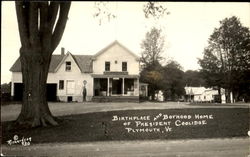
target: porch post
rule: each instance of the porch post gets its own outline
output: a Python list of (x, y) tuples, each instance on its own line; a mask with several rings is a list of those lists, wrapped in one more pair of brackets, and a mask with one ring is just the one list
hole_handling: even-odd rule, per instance
[(122, 79), (122, 96), (124, 96), (124, 76)]
[(109, 94), (109, 76), (107, 79), (107, 96), (111, 96)]
[(14, 82), (12, 78), (11, 85), (11, 96), (13, 99), (14, 95)]
[(139, 89), (140, 91), (139, 86), (140, 88), (139, 83), (139, 76), (137, 79), (137, 93), (134, 94), (137, 96), (139, 96)]

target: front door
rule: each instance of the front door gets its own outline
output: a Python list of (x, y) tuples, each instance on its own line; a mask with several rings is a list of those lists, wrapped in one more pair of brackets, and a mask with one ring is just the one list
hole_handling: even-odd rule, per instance
[(75, 81), (73, 80), (67, 80), (67, 91), (66, 91), (68, 95), (71, 95), (75, 93)]
[(121, 95), (122, 93), (122, 79), (121, 78), (115, 79), (117, 78), (113, 78), (112, 83), (112, 94), (117, 95)]

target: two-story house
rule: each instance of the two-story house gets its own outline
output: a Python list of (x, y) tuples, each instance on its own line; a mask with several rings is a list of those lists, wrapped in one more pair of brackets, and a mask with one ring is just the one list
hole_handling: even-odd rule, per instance
[[(75, 101), (80, 102), (84, 100), (83, 95), (83, 89), (85, 88), (87, 101), (139, 101), (139, 93), (143, 93), (147, 92), (147, 84), (139, 84), (139, 57), (117, 41), (115, 41), (94, 55), (74, 55), (68, 51), (65, 55), (64, 48), (62, 50), (61, 55), (53, 55), (51, 60), (47, 82), (47, 100), (52, 101), (58, 100), (61, 101)], [(22, 100), (22, 80), (20, 59), (18, 59), (11, 68), (12, 74), (12, 85), (11, 94), (15, 100)], [(145, 91), (138, 91), (142, 89)]]

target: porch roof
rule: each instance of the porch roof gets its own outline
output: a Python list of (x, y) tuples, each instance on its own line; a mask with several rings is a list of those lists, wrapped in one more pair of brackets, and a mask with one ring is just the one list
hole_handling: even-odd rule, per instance
[(92, 77), (97, 78), (139, 78), (139, 75), (131, 75), (117, 74), (91, 74)]
[(143, 86), (148, 86), (148, 83), (146, 83), (140, 82), (140, 85)]

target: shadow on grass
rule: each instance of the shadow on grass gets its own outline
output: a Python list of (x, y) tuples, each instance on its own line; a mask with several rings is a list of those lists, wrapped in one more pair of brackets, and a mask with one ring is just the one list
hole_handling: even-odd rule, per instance
[[(76, 142), (99, 141), (126, 140), (162, 139), (179, 139), (202, 138), (213, 138), (236, 137), (240, 137), (247, 136), (247, 132), (249, 129), (249, 110), (246, 108), (196, 108), (194, 109), (172, 109), (150, 110), (137, 110), (115, 111), (82, 114), (76, 115), (71, 115), (58, 117), (60, 124), (59, 126), (52, 126), (29, 129), (17, 129), (7, 130), (7, 126), (14, 122), (6, 122), (2, 123), (2, 143), (6, 143), (7, 140), (13, 139), (14, 135), (18, 135), (19, 138), (25, 138), (32, 137), (31, 143), (42, 143), (65, 142)], [(150, 121), (140, 121), (143, 122), (159, 122), (170, 121), (170, 125), (171, 131), (162, 133), (166, 126), (155, 126), (149, 127), (141, 126), (136, 127), (135, 121), (112, 121), (114, 114), (120, 117), (125, 116), (150, 116)], [(187, 120), (183, 119), (179, 119), (163, 120), (163, 116), (154, 121), (153, 118), (160, 114), (165, 115), (190, 115), (193, 117)], [(198, 125), (176, 126), (176, 120), (185, 121), (205, 120), (207, 125)], [(138, 128), (160, 128), (161, 132), (129, 132), (124, 127)], [(213, 119), (195, 119), (195, 114), (204, 115), (212, 115)], [(131, 126), (124, 126), (123, 122), (131, 122)]]
[(249, 105), (249, 103), (227, 103), (223, 104), (219, 103), (198, 103), (192, 102), (194, 103), (187, 103), (187, 105), (194, 106), (212, 106), (225, 107), (229, 106), (234, 107), (248, 107)]

